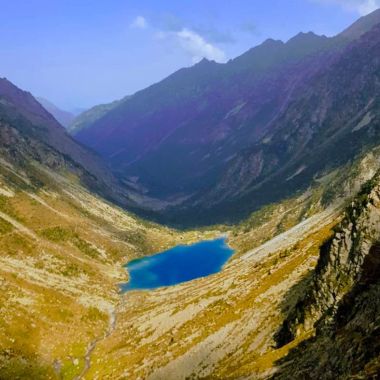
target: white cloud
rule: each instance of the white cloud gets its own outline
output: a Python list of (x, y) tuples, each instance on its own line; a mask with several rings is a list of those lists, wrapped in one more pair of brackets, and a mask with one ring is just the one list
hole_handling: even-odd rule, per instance
[[(226, 62), (226, 56), (225, 52), (213, 43), (206, 39), (201, 33), (189, 28), (183, 27), (175, 28), (173, 27), (164, 29), (160, 28), (155, 29), (153, 36), (158, 40), (161, 40), (163, 44), (169, 43), (170, 49), (178, 49), (179, 46), (187, 55), (189, 55), (193, 63), (197, 63), (204, 58), (218, 62)], [(142, 23), (138, 16), (132, 25), (135, 27), (142, 27), (142, 25), (148, 26), (144, 18), (144, 23)]]
[(137, 16), (130, 25), (131, 28), (142, 29), (143, 29), (147, 28), (148, 24), (146, 20), (143, 16)]
[(354, 11), (364, 16), (374, 11), (380, 7), (380, 0), (315, 0), (313, 1), (317, 1), (321, 3), (332, 4), (336, 4), (341, 6), (345, 9), (350, 11)]
[(374, 11), (380, 7), (380, 1), (378, 0), (365, 0), (367, 1), (362, 1), (361, 4), (358, 5), (358, 10), (361, 15), (365, 15), (370, 13)]
[(187, 28), (184, 28), (179, 31), (170, 34), (175, 36), (179, 44), (187, 53), (191, 55), (193, 63), (197, 62), (204, 58), (218, 62), (226, 62), (226, 57), (224, 51), (207, 41), (199, 34)]

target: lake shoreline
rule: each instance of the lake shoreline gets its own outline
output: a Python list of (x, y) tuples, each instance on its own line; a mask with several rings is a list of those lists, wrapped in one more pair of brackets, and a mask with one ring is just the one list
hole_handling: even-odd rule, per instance
[(214, 239), (202, 240), (198, 242), (190, 244), (181, 244), (146, 257), (134, 259), (123, 265), (129, 276), (129, 281), (119, 285), (121, 293), (137, 290), (145, 291), (154, 290), (163, 287), (173, 286), (194, 280), (198, 278), (203, 278), (221, 271), (236, 251), (228, 245), (228, 234), (223, 234)]

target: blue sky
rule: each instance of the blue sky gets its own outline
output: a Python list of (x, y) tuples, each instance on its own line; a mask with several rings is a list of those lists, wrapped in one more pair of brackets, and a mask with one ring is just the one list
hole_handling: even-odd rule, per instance
[(269, 37), (286, 40), (301, 31), (313, 31), (319, 34), (334, 35), (349, 25), (356, 19), (380, 6), (380, 0), (170, 0), (64, 0), (0, 0), (0, 77), (6, 77), (17, 85), (39, 96), (43, 96), (64, 108), (86, 107), (120, 98), (158, 81), (181, 67), (188, 66), (204, 57), (222, 62), (235, 57)]

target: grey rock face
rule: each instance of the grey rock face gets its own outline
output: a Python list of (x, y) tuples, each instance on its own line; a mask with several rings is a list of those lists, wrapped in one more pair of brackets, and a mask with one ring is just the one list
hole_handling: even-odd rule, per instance
[[(354, 202), (347, 208), (344, 219), (337, 228), (334, 237), (321, 247), (320, 257), (308, 290), (287, 317), (275, 337), (279, 347), (289, 343), (303, 331), (316, 327), (316, 336), (304, 342), (291, 352), (282, 364), (291, 362), (295, 363), (292, 374), (293, 379), (315, 378), (322, 379), (375, 378), (380, 371), (380, 342), (379, 338), (380, 326), (379, 310), (380, 309), (380, 176), (379, 173), (365, 185)], [(288, 379), (290, 369), (285, 366), (273, 377), (277, 379)], [(314, 377), (304, 377), (312, 372)]]

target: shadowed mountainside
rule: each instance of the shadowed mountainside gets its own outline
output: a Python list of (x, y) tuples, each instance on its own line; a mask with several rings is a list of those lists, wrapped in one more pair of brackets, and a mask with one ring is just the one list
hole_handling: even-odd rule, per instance
[[(306, 330), (316, 329), (315, 336), (304, 342), (278, 363), (281, 367), (272, 379), (304, 379), (311, 373), (317, 379), (346, 379), (351, 378), (376, 379), (380, 372), (380, 346), (379, 342), (380, 322), (379, 316), (380, 306), (379, 302), (380, 288), (379, 280), (380, 260), (379, 244), (380, 240), (380, 178), (379, 174), (364, 186), (357, 198), (346, 211), (344, 220), (336, 227), (334, 236), (321, 247), (319, 260), (313, 275), (302, 281), (308, 283), (301, 286), (304, 291), (298, 295), (298, 301), (288, 312), (283, 324), (276, 334), (276, 340), (279, 347), (283, 346), (294, 340)], [(294, 293), (295, 288), (289, 290), (289, 294)]]
[(324, 170), (339, 166), (378, 141), (378, 63), (380, 10), (360, 20), (338, 36), (330, 38), (309, 33), (301, 33), (287, 42), (269, 40), (226, 64), (219, 64), (204, 60), (192, 67), (180, 70), (159, 83), (137, 93), (121, 103), (85, 129), (75, 134), (77, 139), (96, 150), (107, 159), (116, 176), (142, 193), (166, 201), (166, 206), (149, 215), (166, 222), (187, 225), (237, 221), (263, 205), (277, 201), (309, 185), (312, 178)]
[[(373, 177), (380, 164), (380, 148), (375, 148), (351, 163), (317, 177), (307, 191), (261, 209), (241, 224), (232, 228), (222, 226), (212, 231), (196, 231), (180, 232), (138, 219), (100, 198), (81, 185), (93, 176), (63, 149), (84, 149), (78, 145), (66, 147), (56, 138), (64, 131), (48, 113), (31, 97), (7, 82), (1, 96), (0, 193), (0, 312), (3, 317), (0, 321), (0, 379), (7, 379), (142, 379), (184, 380), (191, 378), (216, 379), (257, 378), (269, 376), (277, 370), (277, 364), (290, 350), (315, 333), (314, 325), (301, 331), (283, 347), (276, 347), (274, 335), (289, 317), (283, 310), (293, 310), (300, 295), (307, 294), (311, 281), (302, 281), (314, 271), (320, 251), (333, 234), (332, 228), (341, 220), (342, 204), (356, 194), (362, 183)], [(125, 282), (128, 275), (121, 265), (126, 261), (166, 249), (171, 246), (215, 237), (228, 232), (229, 243), (237, 252), (219, 273), (179, 285), (146, 292), (135, 291), (123, 295), (118, 292), (120, 282)], [(349, 306), (365, 321), (368, 303), (364, 300)], [(360, 194), (357, 203), (366, 205), (368, 191)], [(368, 226), (362, 222), (362, 236), (368, 236)], [(372, 279), (374, 274), (366, 269), (365, 279)], [(346, 274), (336, 265), (337, 277)]]
[(103, 104), (95, 106), (81, 113), (72, 119), (68, 126), (68, 129), (71, 134), (76, 134), (84, 130), (90, 126), (99, 119), (103, 117), (107, 113), (129, 98), (128, 96), (124, 98), (107, 104)]
[(31, 160), (35, 160), (54, 169), (66, 167), (67, 170), (75, 172), (83, 183), (92, 190), (113, 201), (118, 204), (125, 206), (134, 204), (129, 198), (128, 191), (113, 175), (109, 168), (99, 156), (73, 139), (48, 111), (29, 93), (20, 89), (4, 78), (0, 80), (0, 132), (1, 136), (0, 145), (6, 158), (14, 161), (24, 166), (28, 165)]

